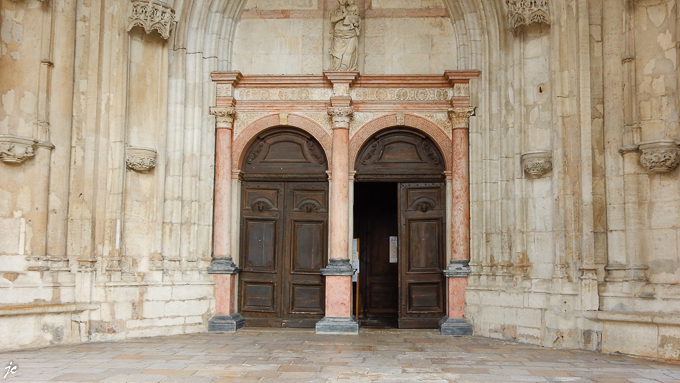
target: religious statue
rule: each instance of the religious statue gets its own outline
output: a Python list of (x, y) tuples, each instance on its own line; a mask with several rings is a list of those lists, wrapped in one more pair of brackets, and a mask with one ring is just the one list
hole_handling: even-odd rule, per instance
[(334, 25), (332, 45), (330, 51), (332, 61), (330, 70), (334, 71), (357, 71), (358, 47), (358, 37), (360, 34), (360, 21), (358, 9), (354, 0), (338, 0), (340, 5), (336, 10), (331, 13), (330, 20)]

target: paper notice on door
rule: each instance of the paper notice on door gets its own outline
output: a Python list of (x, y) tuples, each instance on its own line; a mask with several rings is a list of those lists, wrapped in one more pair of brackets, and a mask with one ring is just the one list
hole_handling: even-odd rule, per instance
[(390, 263), (398, 263), (398, 237), (396, 236), (390, 236), (390, 245), (389, 249), (390, 255)]
[(352, 266), (355, 271), (355, 272), (352, 277), (352, 282), (357, 282), (358, 275), (360, 271), (360, 263), (358, 259), (354, 259), (352, 263)]

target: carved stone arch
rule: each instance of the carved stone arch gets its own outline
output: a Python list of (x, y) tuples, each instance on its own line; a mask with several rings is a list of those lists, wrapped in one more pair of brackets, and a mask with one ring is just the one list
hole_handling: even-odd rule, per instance
[(283, 126), (296, 128), (308, 133), (321, 145), (321, 149), (328, 162), (328, 167), (330, 170), (332, 163), (331, 152), (332, 138), (324, 128), (312, 120), (302, 116), (292, 114), (287, 117), (287, 124), (281, 126), (281, 119), (279, 114), (273, 114), (261, 118), (248, 125), (235, 139), (232, 146), (232, 169), (240, 170), (247, 150), (260, 134), (267, 130), (277, 127), (283, 127)]
[[(404, 128), (409, 128), (424, 133), (432, 140), (443, 157), (446, 171), (450, 171), (452, 158), (452, 145), (451, 140), (441, 128), (433, 122), (425, 118), (410, 114), (406, 114), (404, 120)], [(354, 135), (350, 140), (349, 151), (350, 165), (354, 171), (359, 152), (368, 140), (369, 140), (379, 132), (391, 128), (397, 128), (399, 124), (397, 121), (397, 113), (377, 118), (363, 125)]]

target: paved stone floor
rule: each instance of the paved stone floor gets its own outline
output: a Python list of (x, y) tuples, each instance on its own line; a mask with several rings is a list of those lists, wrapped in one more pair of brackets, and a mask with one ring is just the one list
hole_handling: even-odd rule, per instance
[[(680, 365), (616, 355), (606, 355), (589, 352), (554, 350), (502, 341), (475, 337), (454, 338), (441, 336), (433, 330), (377, 330), (363, 329), (359, 336), (320, 336), (309, 330), (259, 330), (245, 329), (233, 334), (198, 334), (141, 339), (132, 341), (97, 343), (69, 346), (56, 346), (33, 350), (0, 353), (1, 382), (289, 382), (507, 382), (600, 382), (615, 383), (680, 382)], [(8, 373), (8, 366), (17, 367), (13, 374)]]

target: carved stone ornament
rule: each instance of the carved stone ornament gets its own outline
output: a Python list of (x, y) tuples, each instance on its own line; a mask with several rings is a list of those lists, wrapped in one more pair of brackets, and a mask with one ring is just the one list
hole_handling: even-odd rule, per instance
[(329, 115), (333, 120), (333, 128), (340, 128), (349, 129), (349, 125), (350, 121), (354, 114), (354, 109), (351, 107), (330, 107), (327, 111)]
[(127, 168), (141, 173), (145, 173), (156, 167), (156, 163), (157, 153), (154, 149), (138, 147), (128, 147), (126, 153), (126, 164)]
[(146, 33), (150, 33), (155, 29), (167, 41), (174, 26), (175, 18), (175, 10), (165, 3), (160, 1), (152, 0), (133, 0), (130, 6), (130, 10), (128, 16), (128, 31), (137, 26), (143, 27)]
[(210, 114), (215, 116), (216, 120), (216, 124), (218, 128), (232, 128), (234, 120), (236, 116), (236, 112), (235, 108), (231, 107), (210, 107)]
[(466, 108), (450, 108), (448, 112), (449, 118), (451, 122), (453, 129), (469, 129), (469, 118), (475, 115), (476, 107), (468, 107)]
[(361, 32), (359, 10), (354, 0), (338, 0), (340, 6), (330, 14), (330, 20), (333, 25), (333, 38), (330, 50), (331, 58), (331, 71), (356, 71), (358, 59), (358, 38)]
[(532, 177), (539, 178), (545, 176), (552, 170), (552, 152), (548, 151), (534, 151), (522, 154), (521, 161), (523, 170)]
[(550, 14), (548, 0), (506, 0), (508, 7), (508, 18), (510, 30), (516, 33), (519, 28), (523, 26), (528, 26), (532, 24), (550, 24)]
[(640, 144), (639, 148), (642, 153), (640, 160), (641, 165), (651, 172), (660, 173), (669, 172), (677, 168), (680, 164), (680, 151), (677, 143), (670, 140), (662, 140), (664, 141), (649, 142)]
[(55, 147), (52, 144), (44, 143), (32, 138), (12, 135), (0, 135), (0, 161), (9, 164), (22, 164), (27, 160), (35, 156), (36, 149), (40, 146), (51, 149)]

